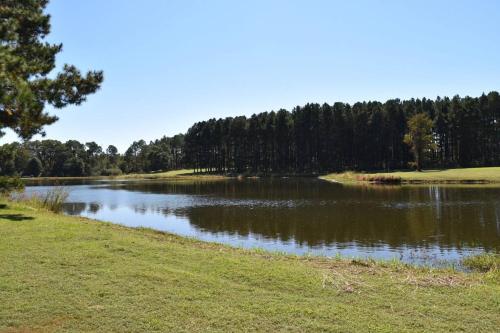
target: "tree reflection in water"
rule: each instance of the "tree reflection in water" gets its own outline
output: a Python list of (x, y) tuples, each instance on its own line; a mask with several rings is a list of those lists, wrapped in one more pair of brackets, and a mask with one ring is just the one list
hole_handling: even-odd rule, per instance
[(463, 249), (500, 250), (500, 187), (451, 186), (344, 186), (311, 179), (262, 179), (258, 180), (236, 180), (212, 182), (184, 182), (180, 183), (151, 181), (115, 182), (97, 186), (90, 184), (72, 186), (70, 202), (64, 206), (66, 212), (73, 215), (86, 215), (99, 219), (136, 226), (146, 222), (148, 226), (171, 232), (185, 234), (186, 227), (191, 229), (190, 234), (207, 240), (230, 242), (234, 239), (241, 243), (248, 239), (257, 245), (272, 242), (275, 249), (280, 250), (280, 244), (292, 243), (302, 248), (320, 248), (324, 247), (349, 248), (355, 252), (359, 248), (369, 248), (375, 251), (388, 248), (408, 253), (416, 249), (431, 249), (443, 252), (450, 250), (459, 251)]

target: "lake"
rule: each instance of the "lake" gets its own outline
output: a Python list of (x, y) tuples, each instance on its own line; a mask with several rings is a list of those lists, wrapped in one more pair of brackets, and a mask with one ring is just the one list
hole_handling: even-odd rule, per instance
[[(66, 214), (83, 216), (133, 227), (146, 227), (207, 241), (213, 241), (246, 248), (258, 248), (289, 253), (334, 256), (338, 254), (351, 257), (371, 257), (379, 259), (400, 259), (406, 262), (433, 264), (456, 262), (463, 256), (485, 251), (500, 251), (500, 187), (467, 185), (373, 186), (347, 186), (310, 178), (275, 178), (271, 179), (257, 179), (185, 182), (146, 180), (116, 181), (66, 181), (63, 185), (70, 195), (63, 208)], [(25, 191), (42, 193), (51, 189), (52, 183), (29, 183)]]

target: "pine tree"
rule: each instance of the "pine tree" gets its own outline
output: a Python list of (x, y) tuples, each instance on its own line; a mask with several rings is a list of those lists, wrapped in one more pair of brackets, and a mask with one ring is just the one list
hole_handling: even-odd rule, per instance
[(53, 73), (55, 66), (56, 55), (62, 50), (62, 44), (51, 44), (45, 41), (46, 36), (50, 33), (50, 16), (44, 12), (49, 0), (2, 0), (0, 7), (0, 135), (4, 133), (1, 129), (10, 128), (25, 140), (39, 133), (43, 134), (43, 126), (53, 124), (59, 118), (44, 111), (47, 104), (59, 109), (71, 104), (78, 105), (85, 101), (87, 96), (97, 91), (103, 80), (103, 73), (99, 71), (91, 71), (84, 75), (73, 65), (65, 65), (60, 73)]

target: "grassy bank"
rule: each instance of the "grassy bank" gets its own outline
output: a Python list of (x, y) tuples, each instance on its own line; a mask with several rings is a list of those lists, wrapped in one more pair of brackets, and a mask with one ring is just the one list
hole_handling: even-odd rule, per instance
[[(374, 173), (358, 172), (350, 172), (334, 173), (322, 176), (319, 178), (330, 181), (335, 181), (343, 183), (353, 183), (374, 181), (381, 180), (382, 183), (385, 180), (390, 183), (482, 183), (500, 183), (500, 167), (483, 167), (481, 168), (467, 168), (435, 170), (425, 170), (421, 172), (411, 171), (378, 172)], [(47, 180), (53, 181), (76, 180), (106, 180), (111, 179), (118, 180), (122, 179), (129, 180), (189, 180), (220, 180), (230, 178), (261, 177), (292, 177), (317, 176), (308, 174), (275, 174), (261, 175), (257, 174), (229, 175), (219, 175), (204, 173), (199, 173), (195, 174), (192, 169), (183, 169), (164, 172), (151, 173), (126, 174), (117, 176), (75, 177), (48, 177), (26, 178), (28, 180), (42, 181)]]
[(224, 179), (228, 177), (222, 175), (206, 174), (203, 173), (199, 174), (195, 174), (193, 169), (183, 169), (181, 170), (175, 170), (164, 172), (153, 173), (133, 174), (127, 174), (115, 178), (122, 179), (160, 179), (183, 180), (194, 180), (198, 179), (203, 180), (215, 180)]
[(96, 176), (74, 177), (37, 177), (25, 178), (26, 180), (35, 181), (46, 181), (48, 180), (53, 181), (76, 180), (106, 180), (110, 179), (117, 180), (124, 179), (135, 180), (133, 179), (139, 180), (143, 179), (148, 180), (159, 180), (163, 179), (168, 180), (218, 180), (228, 178), (222, 175), (202, 174), (195, 174), (193, 169), (182, 169), (180, 170), (175, 170), (163, 172), (151, 173), (141, 173), (125, 174), (117, 176)]
[(463, 168), (455, 169), (433, 170), (425, 170), (421, 172), (413, 171), (404, 171), (373, 173), (351, 172), (335, 173), (320, 177), (323, 179), (331, 181), (345, 182), (349, 183), (363, 181), (367, 181), (386, 178), (390, 180), (399, 179), (404, 183), (500, 183), (500, 167), (485, 167), (481, 168)]
[[(452, 331), (495, 332), (500, 325), (500, 282), (497, 273), (460, 273), (452, 271), (410, 268), (402, 265), (277, 255), (256, 251), (248, 251), (196, 241), (143, 229), (131, 229), (81, 218), (58, 215), (5, 201), (0, 207), (0, 332), (65, 331), (99, 331), (103, 332), (144, 331), (247, 331), (416, 332), (448, 332)], [(481, 260), (481, 268), (487, 261)]]

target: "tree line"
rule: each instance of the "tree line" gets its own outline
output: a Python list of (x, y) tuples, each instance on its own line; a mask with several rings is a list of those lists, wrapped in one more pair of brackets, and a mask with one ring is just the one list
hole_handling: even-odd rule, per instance
[[(124, 154), (119, 154), (115, 146), (109, 146), (105, 150), (94, 142), (81, 143), (72, 139), (64, 143), (54, 140), (30, 141), (23, 143), (13, 143), (0, 146), (0, 175), (47, 176), (83, 176), (162, 171), (184, 168), (194, 168), (195, 172), (267, 174), (276, 173), (319, 173), (348, 170), (393, 170), (419, 166), (423, 163), (425, 167), (463, 167), (500, 165), (500, 97), (497, 91), (476, 98), (462, 97), (429, 99), (389, 100), (384, 103), (374, 101), (357, 103), (311, 104), (295, 107), (292, 111), (282, 110), (255, 114), (250, 117), (241, 116), (216, 119), (195, 123), (186, 133), (153, 141), (147, 143), (143, 140), (133, 142)], [(428, 140), (426, 145), (411, 145)]]
[(75, 140), (70, 140), (64, 143), (57, 140), (28, 141), (24, 143), (16, 142), (0, 146), (0, 176), (25, 176), (29, 177), (46, 176), (84, 176), (119, 175), (123, 173), (142, 172), (151, 172), (165, 170), (177, 169), (182, 167), (182, 159), (183, 135), (177, 135), (173, 137), (166, 137), (147, 143), (143, 140), (133, 142), (124, 154), (119, 154), (116, 146), (110, 145), (105, 149), (94, 142), (81, 143)]
[[(354, 103), (312, 104), (295, 107), (291, 112), (284, 109), (252, 115), (211, 120), (195, 123), (186, 134), (147, 143), (143, 140), (135, 141), (124, 154), (118, 154), (116, 147), (110, 146), (105, 150), (94, 142), (83, 143), (73, 140), (64, 143), (54, 140), (28, 141), (0, 146), (0, 175), (80, 176), (154, 171), (190, 167), (198, 171), (224, 173), (318, 173), (331, 171), (352, 170), (396, 169), (411, 167), (456, 167), (500, 165), (500, 99), (497, 91), (478, 97), (423, 99), (376, 101)], [(79, 105), (99, 89), (104, 79), (103, 71), (90, 71), (83, 73), (74, 66), (67, 64), (57, 71), (55, 59), (62, 49), (62, 44), (52, 44), (45, 41), (50, 32), (50, 16), (45, 11), (49, 0), (3, 0), (0, 6), (0, 138), (4, 133), (4, 129), (10, 129), (24, 140), (29, 140), (36, 134), (44, 134), (44, 128), (58, 120), (57, 116), (48, 113), (46, 105), (58, 110), (69, 105)]]
[[(418, 161), (420, 165), (425, 158), (425, 167), (463, 167), (500, 165), (500, 98), (497, 91), (476, 98), (470, 97), (437, 98), (433, 100), (424, 98), (406, 100), (392, 99), (382, 103), (377, 101), (359, 102), (352, 105), (340, 102), (332, 104), (310, 104), (295, 107), (292, 111), (282, 110), (255, 114), (248, 118), (244, 116), (198, 122), (188, 130), (185, 139), (185, 162), (196, 170), (223, 173), (317, 173), (347, 170), (383, 170), (400, 169), (415, 166), (415, 155), (423, 155)], [(409, 120), (416, 115), (425, 115), (429, 120), (414, 121), (415, 124), (430, 124), (429, 135), (432, 144), (416, 149), (409, 144), (413, 140), (405, 140), (409, 130)]]

